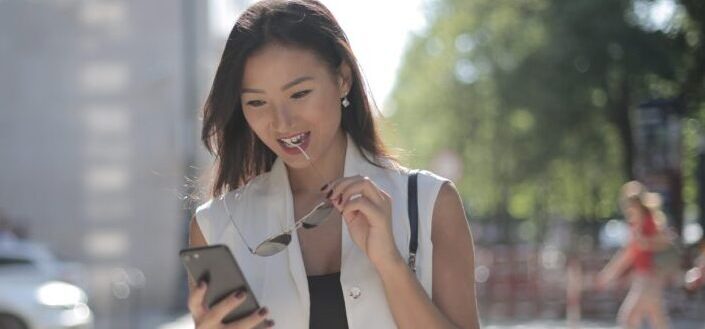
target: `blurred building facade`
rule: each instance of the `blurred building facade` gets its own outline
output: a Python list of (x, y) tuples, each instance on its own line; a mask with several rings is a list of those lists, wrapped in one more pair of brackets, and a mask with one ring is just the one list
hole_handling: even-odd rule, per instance
[[(86, 283), (98, 315), (114, 311), (116, 301), (122, 298), (134, 300), (134, 293), (139, 293), (139, 306), (166, 308), (185, 303), (180, 284), (184, 278), (177, 251), (185, 245), (189, 204), (181, 198), (188, 192), (184, 177), (199, 174), (190, 167), (206, 168), (211, 162), (198, 143), (200, 130), (199, 112), (223, 46), (224, 35), (214, 32), (211, 22), (214, 1), (115, 1), (62, 0), (62, 1), (0, 1), (0, 208), (17, 225), (24, 227), (29, 238), (48, 245), (62, 259), (86, 263), (90, 281)], [(233, 22), (246, 0), (226, 0)], [(120, 277), (130, 272), (133, 297), (129, 297), (129, 286), (120, 286)], [(124, 272), (116, 269), (134, 268), (140, 271)]]

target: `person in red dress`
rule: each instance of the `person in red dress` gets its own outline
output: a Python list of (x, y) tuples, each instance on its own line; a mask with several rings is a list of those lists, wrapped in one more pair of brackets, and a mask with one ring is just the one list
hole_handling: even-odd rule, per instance
[(630, 226), (630, 240), (623, 249), (614, 256), (607, 265), (598, 275), (596, 284), (599, 289), (603, 289), (612, 281), (628, 269), (631, 269), (631, 283), (629, 291), (618, 312), (618, 321), (623, 328), (640, 328), (644, 319), (649, 322), (651, 328), (660, 329), (670, 328), (667, 312), (664, 306), (663, 291), (665, 280), (663, 273), (653, 265), (653, 252), (668, 243), (668, 237), (665, 231), (665, 223), (660, 207), (660, 202), (651, 200), (660, 200), (657, 194), (648, 192), (642, 184), (636, 181), (630, 181), (623, 186), (621, 190), (620, 205)]

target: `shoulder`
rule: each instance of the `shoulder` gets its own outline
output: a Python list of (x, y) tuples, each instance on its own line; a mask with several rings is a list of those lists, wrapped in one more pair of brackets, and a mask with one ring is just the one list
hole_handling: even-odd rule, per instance
[(432, 239), (449, 242), (457, 239), (459, 235), (468, 235), (469, 227), (462, 199), (454, 183), (448, 179), (429, 172), (425, 172), (423, 177), (428, 181), (432, 182), (437, 190), (433, 201), (432, 220)]
[(438, 205), (439, 198), (446, 198), (445, 194), (449, 193), (448, 191), (450, 187), (450, 192), (454, 192), (455, 188), (450, 180), (427, 170), (414, 170), (406, 169), (405, 177), (415, 173), (417, 174), (417, 188), (420, 200), (427, 200), (431, 209), (435, 209)]
[(382, 169), (388, 177), (392, 179), (398, 187), (402, 193), (412, 192), (407, 190), (411, 181), (411, 175), (416, 174), (416, 189), (417, 197), (420, 209), (419, 210), (423, 213), (426, 209), (430, 210), (434, 208), (435, 202), (439, 195), (439, 192), (445, 184), (451, 184), (450, 180), (427, 170), (411, 169), (400, 165), (396, 165), (392, 167), (386, 167)]
[(414, 172), (418, 178), (418, 183), (421, 191), (422, 187), (434, 186), (439, 187), (446, 182), (450, 182), (450, 180), (435, 173), (428, 170), (420, 169), (414, 169), (403, 166), (395, 161), (382, 159), (378, 162), (380, 167), (389, 175), (394, 176), (397, 178), (407, 180)]
[(464, 208), (461, 197), (454, 184), (451, 181), (447, 180), (442, 182), (435, 201), (434, 212), (434, 218), (443, 218), (442, 222), (456, 222), (460, 219), (462, 219), (464, 223), (466, 221)]
[(437, 201), (446, 204), (450, 202), (453, 203), (460, 203), (460, 195), (455, 185), (451, 180), (432, 174), (433, 175), (431, 179), (435, 180), (440, 186), (439, 189)]
[[(432, 187), (437, 190), (436, 192), (440, 198), (440, 192), (444, 190), (444, 186), (451, 184), (452, 186), (452, 182), (449, 179), (436, 174), (430, 171), (426, 170), (419, 170), (418, 172), (420, 184), (424, 184), (424, 186)], [(454, 186), (452, 190), (455, 190)]]
[(220, 210), (223, 206), (223, 200), (228, 200), (228, 204), (236, 203), (244, 197), (247, 196), (254, 196), (263, 193), (263, 189), (267, 187), (270, 179), (270, 173), (266, 172), (253, 178), (244, 185), (229, 191), (219, 197), (213, 197), (208, 200), (197, 207), (196, 212), (196, 216), (205, 215), (215, 210)]

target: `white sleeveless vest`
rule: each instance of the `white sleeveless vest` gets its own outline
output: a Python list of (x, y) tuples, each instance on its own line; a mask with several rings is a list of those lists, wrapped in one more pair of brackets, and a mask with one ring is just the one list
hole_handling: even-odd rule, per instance
[[(271, 235), (279, 233), (294, 221), (293, 200), (285, 164), (278, 158), (270, 171), (258, 176), (245, 186), (225, 194), (223, 198), (211, 199), (196, 210), (196, 219), (208, 244), (226, 244), (232, 251), (260, 305), (267, 306), (270, 311), (270, 317), (281, 327), (297, 329), (309, 329), (310, 302), (307, 277), (297, 235), (293, 233), (291, 242), (286, 250), (269, 257), (262, 257), (251, 254), (236, 231), (223, 206), (225, 200), (232, 215), (247, 242), (253, 247)], [(349, 328), (354, 329), (383, 328), (396, 328), (380, 277), (367, 257), (353, 242), (343, 221), (342, 229), (341, 272), (340, 278)], [(367, 162), (355, 145), (352, 139), (348, 137), (344, 171), (344, 176), (367, 176), (392, 197), (392, 226), (396, 244), (402, 256), (407, 259), (410, 233), (407, 209), (407, 172), (406, 168), (392, 169), (379, 168)], [(416, 263), (416, 275), (428, 295), (432, 296), (432, 264), (431, 219), (437, 194), (445, 179), (426, 171), (420, 171), (418, 179), (418, 204), (419, 208), (418, 247)]]

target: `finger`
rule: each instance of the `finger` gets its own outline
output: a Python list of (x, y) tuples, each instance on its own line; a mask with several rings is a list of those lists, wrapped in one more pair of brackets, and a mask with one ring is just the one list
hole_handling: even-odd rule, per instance
[(238, 320), (238, 321), (229, 324), (224, 328), (233, 329), (250, 329), (254, 328), (260, 324), (260, 323), (265, 322), (265, 327), (272, 327), (275, 323), (271, 320), (266, 319), (266, 317), (269, 313), (268, 309), (265, 306), (247, 316)]
[(325, 197), (334, 202), (333, 196), (338, 197), (339, 193), (341, 187), (348, 185), (352, 181), (362, 178), (362, 176), (356, 175), (357, 176), (342, 177), (335, 180), (329, 183), (327, 187), (323, 192), (325, 193)]
[(364, 196), (363, 197), (355, 198), (347, 202), (344, 206), (343, 210), (341, 211), (344, 219), (349, 223), (357, 219), (359, 213), (363, 214), (367, 217), (369, 224), (373, 226), (383, 224), (385, 221), (385, 216), (383, 210)]
[[(344, 178), (337, 182), (332, 186), (332, 193), (327, 197), (333, 202), (345, 200), (342, 197), (343, 192), (351, 186), (355, 184), (360, 183), (367, 181), (373, 189), (377, 189), (375, 184), (367, 177), (357, 175)], [(369, 196), (372, 197), (372, 195)]]
[(356, 197), (356, 195), (364, 196), (382, 208), (386, 195), (373, 181), (366, 177), (361, 178), (363, 179), (353, 181), (344, 188), (341, 192), (341, 196), (334, 201), (339, 205), (342, 206), (351, 199)]
[(323, 185), (320, 189), (321, 192), (325, 194), (326, 193), (336, 184), (341, 180), (345, 178), (346, 177), (341, 177), (330, 181)]
[(348, 179), (349, 179), (355, 176), (350, 176), (352, 177), (341, 177), (333, 180), (324, 185), (324, 186), (321, 190), (321, 192), (325, 195), (331, 193), (333, 193), (333, 189), (341, 182)]
[(190, 291), (187, 304), (190, 311), (195, 321), (199, 319), (205, 314), (207, 310), (204, 304), (204, 300), (207, 289), (207, 283), (202, 281)]
[(210, 311), (207, 315), (208, 319), (204, 321), (213, 324), (217, 324), (221, 323), (222, 319), (231, 312), (241, 305), (247, 298), (247, 294), (243, 291), (238, 291), (228, 296), (222, 300), (212, 307)]
[(220, 302), (213, 306), (212, 311), (213, 315), (220, 320), (236, 309), (248, 298), (246, 291), (240, 290), (230, 295)]

